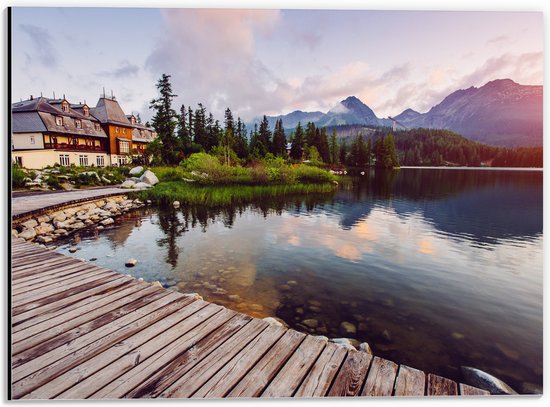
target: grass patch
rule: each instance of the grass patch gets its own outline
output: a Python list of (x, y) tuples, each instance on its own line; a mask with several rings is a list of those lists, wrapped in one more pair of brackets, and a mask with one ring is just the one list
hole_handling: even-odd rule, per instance
[(142, 200), (149, 199), (161, 205), (169, 205), (178, 200), (181, 204), (196, 205), (203, 205), (213, 207), (218, 206), (247, 204), (259, 199), (272, 198), (284, 196), (326, 193), (334, 192), (337, 187), (333, 184), (299, 184), (277, 185), (259, 185), (251, 186), (247, 185), (221, 186), (202, 186), (179, 181), (170, 181), (157, 184), (154, 188), (130, 193)]

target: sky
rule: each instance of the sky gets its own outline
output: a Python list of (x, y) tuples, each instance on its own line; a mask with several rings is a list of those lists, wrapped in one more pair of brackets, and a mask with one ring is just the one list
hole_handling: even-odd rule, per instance
[(297, 110), (326, 112), (348, 96), (357, 96), (380, 117), (399, 114), (408, 107), (424, 113), (454, 90), (481, 86), (490, 80), (508, 78), (525, 85), (543, 85), (543, 16), (536, 12), (461, 12), (334, 10), (95, 8), (52, 8), (14, 7), (12, 17), (12, 102), (42, 94), (48, 97), (65, 95), (67, 100), (95, 105), (104, 87), (108, 96), (113, 92), (125, 112), (139, 113), (144, 120), (150, 119), (149, 101), (157, 96), (155, 84), (163, 73), (171, 74), (176, 110), (183, 104), (195, 108), (200, 101), (221, 120), (227, 107), (246, 121), (262, 115), (278, 115)]

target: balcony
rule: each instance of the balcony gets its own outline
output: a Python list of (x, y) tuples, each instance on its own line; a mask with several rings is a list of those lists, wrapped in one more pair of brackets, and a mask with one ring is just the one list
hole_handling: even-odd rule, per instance
[(45, 143), (44, 146), (45, 149), (51, 149), (67, 151), (73, 151), (96, 152), (106, 152), (106, 147), (97, 145), (94, 146), (78, 144), (58, 143)]

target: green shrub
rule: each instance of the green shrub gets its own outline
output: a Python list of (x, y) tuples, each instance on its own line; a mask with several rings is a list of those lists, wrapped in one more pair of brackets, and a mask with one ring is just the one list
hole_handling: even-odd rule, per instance
[(58, 177), (52, 174), (51, 174), (45, 180), (48, 185), (56, 190), (58, 190), (63, 189), (63, 188), (60, 181)]
[(317, 167), (305, 165), (302, 164), (295, 168), (296, 177), (299, 182), (306, 183), (326, 183), (330, 182), (335, 179), (334, 175), (327, 171), (323, 169)]
[(25, 183), (25, 178), (29, 178), (29, 175), (22, 169), (16, 165), (12, 165), (12, 187), (15, 188), (19, 188), (24, 187)]

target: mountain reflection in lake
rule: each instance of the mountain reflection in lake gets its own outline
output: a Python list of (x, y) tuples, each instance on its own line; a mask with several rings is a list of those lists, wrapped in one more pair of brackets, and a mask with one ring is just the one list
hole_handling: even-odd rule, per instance
[[(273, 315), (280, 317), (295, 329), (335, 337), (345, 336), (368, 342), (377, 354), (401, 363), (460, 380), (459, 366), (466, 365), (477, 367), (505, 380), (519, 391), (526, 382), (542, 386), (542, 215), (542, 171), (518, 171), (402, 169), (394, 172), (371, 173), (332, 194), (265, 200), (247, 206), (210, 209), (203, 207), (144, 209), (121, 217), (113, 228), (83, 238), (76, 256), (85, 259), (97, 256), (99, 265), (151, 281), (157, 280), (182, 292), (198, 292), (206, 299), (258, 317)], [(130, 270), (124, 267), (125, 259), (138, 258), (139, 264)], [(341, 332), (343, 321), (352, 323), (356, 332)], [(56, 249), (68, 254), (69, 243)]]

